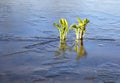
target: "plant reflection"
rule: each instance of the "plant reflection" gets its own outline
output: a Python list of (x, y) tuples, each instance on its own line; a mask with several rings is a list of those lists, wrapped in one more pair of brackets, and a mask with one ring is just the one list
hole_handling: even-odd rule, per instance
[[(77, 54), (76, 60), (77, 59), (78, 60), (82, 57), (87, 55), (87, 53), (84, 47), (83, 40), (76, 40), (74, 44), (70, 47), (67, 45), (66, 40), (60, 40), (58, 48), (58, 50), (57, 50), (55, 55), (58, 57), (65, 58), (66, 58), (67, 53), (68, 52), (73, 53), (71, 52), (76, 52)], [(67, 51), (67, 52), (66, 52), (66, 51)]]
[(56, 52), (56, 56), (63, 57), (65, 58), (66, 52), (68, 46), (67, 45), (66, 40), (60, 40), (59, 44), (58, 49)]
[(87, 54), (87, 53), (85, 49), (84, 48), (83, 40), (76, 40), (74, 47), (74, 51), (78, 52), (77, 53), (77, 60), (81, 59), (80, 58), (80, 57), (88, 55)]

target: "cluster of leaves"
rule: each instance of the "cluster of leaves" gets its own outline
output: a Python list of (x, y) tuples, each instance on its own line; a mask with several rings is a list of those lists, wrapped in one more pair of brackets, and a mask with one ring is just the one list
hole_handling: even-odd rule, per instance
[[(76, 35), (76, 39), (83, 39), (83, 36), (86, 31), (86, 26), (89, 22), (89, 20), (87, 19), (82, 20), (79, 18), (77, 18), (78, 22), (78, 24), (74, 24), (70, 26), (70, 27), (71, 30), (75, 30)], [(66, 19), (62, 18), (59, 20), (59, 23), (54, 23), (54, 26), (58, 28), (56, 29), (58, 29), (60, 34), (60, 38), (61, 40), (65, 40), (67, 37), (68, 31), (69, 33), (68, 23)]]
[(70, 26), (70, 29), (75, 30), (76, 34), (76, 39), (83, 39), (83, 37), (86, 31), (86, 26), (89, 22), (89, 20), (87, 19), (82, 20), (79, 18), (77, 18), (78, 22), (78, 24), (74, 24)]
[(61, 40), (65, 40), (67, 38), (68, 30), (69, 32), (68, 24), (67, 20), (63, 18), (62, 17), (59, 21), (59, 23), (55, 23), (53, 24), (56, 28), (57, 26), (57, 30), (58, 29), (60, 34), (60, 38)]

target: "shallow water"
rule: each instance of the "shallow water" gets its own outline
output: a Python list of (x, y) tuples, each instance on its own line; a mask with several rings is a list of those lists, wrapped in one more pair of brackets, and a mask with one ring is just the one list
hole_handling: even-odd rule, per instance
[[(120, 62), (119, 64), (120, 56), (120, 51), (119, 53), (120, 45), (120, 22), (119, 24), (120, 18), (120, 1), (108, 0), (68, 0), (70, 1), (64, 0), (59, 1), (55, 0), (24, 0), (26, 1), (20, 0), (1, 0), (0, 3), (0, 83), (14, 83), (18, 82), (36, 83), (42, 82), (43, 83), (61, 83), (59, 82), (66, 83), (70, 83), (70, 80), (72, 80), (76, 83), (106, 83), (112, 82), (115, 83), (120, 83)], [(77, 16), (82, 18), (89, 18), (90, 22), (87, 27), (87, 30), (84, 41), (83, 40), (84, 45), (80, 47), (80, 40), (78, 44), (74, 41), (75, 37), (74, 31), (70, 31), (67, 41), (60, 45), (59, 38), (59, 34), (56, 28), (52, 24), (57, 21), (62, 17), (66, 18), (70, 24), (78, 21), (76, 19)]]

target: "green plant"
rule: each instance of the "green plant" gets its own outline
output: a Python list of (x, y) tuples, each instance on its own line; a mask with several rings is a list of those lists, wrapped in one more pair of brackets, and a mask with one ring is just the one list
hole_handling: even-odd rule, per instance
[(59, 29), (60, 38), (61, 40), (65, 40), (67, 38), (68, 30), (69, 32), (68, 24), (67, 20), (63, 18), (62, 17), (59, 21), (59, 23), (55, 23), (53, 24), (56, 28), (57, 26), (58, 31)]
[(76, 39), (79, 39), (79, 34), (80, 30), (78, 25), (76, 24), (74, 24), (70, 26), (71, 31), (72, 30), (75, 30), (76, 35)]
[(89, 22), (89, 20), (87, 19), (82, 20), (79, 18), (77, 18), (78, 22), (78, 24), (75, 24), (71, 25), (70, 29), (75, 30), (76, 34), (76, 39), (83, 39), (83, 35), (85, 34), (86, 30), (86, 26)]

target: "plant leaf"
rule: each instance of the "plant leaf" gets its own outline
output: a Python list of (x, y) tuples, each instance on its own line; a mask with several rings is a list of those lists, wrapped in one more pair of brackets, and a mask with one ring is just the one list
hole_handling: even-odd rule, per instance
[(68, 23), (66, 19), (64, 19), (64, 24), (67, 29), (68, 27)]
[(59, 22), (62, 26), (63, 28), (64, 26), (64, 18), (61, 18), (59, 21)]
[(68, 23), (66, 19), (64, 19), (64, 23), (65, 31), (68, 32), (69, 31), (68, 27)]
[(78, 17), (77, 18), (77, 19), (79, 23), (83, 23), (81, 19)]
[(54, 26), (60, 30), (61, 28), (60, 29), (61, 26), (59, 24), (55, 23), (53, 23)]
[(78, 29), (78, 28), (77, 24), (74, 24), (70, 26), (70, 29), (74, 30), (72, 29)]
[(90, 22), (89, 21), (88, 19), (84, 19), (83, 21), (85, 25)]

